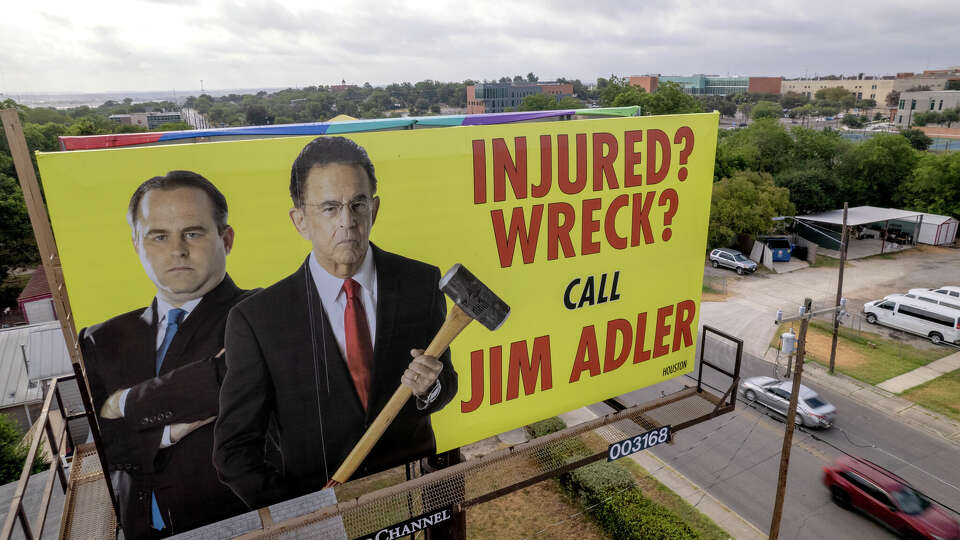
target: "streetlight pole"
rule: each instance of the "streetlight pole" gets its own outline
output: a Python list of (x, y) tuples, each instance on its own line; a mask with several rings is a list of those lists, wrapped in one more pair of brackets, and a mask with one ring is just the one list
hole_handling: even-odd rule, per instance
[[(849, 242), (847, 226), (848, 203), (844, 202), (841, 238), (841, 250), (840, 265), (838, 275), (837, 291), (835, 305), (841, 305), (844, 269)], [(840, 318), (840, 312), (835, 314), (833, 325), (833, 331), (830, 360), (829, 363), (829, 373), (834, 375), (836, 353), (838, 341), (838, 337)]]

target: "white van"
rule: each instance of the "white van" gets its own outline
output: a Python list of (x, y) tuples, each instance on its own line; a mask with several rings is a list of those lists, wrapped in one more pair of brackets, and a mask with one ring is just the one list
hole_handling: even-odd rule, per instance
[(956, 299), (960, 299), (960, 287), (952, 286), (945, 286), (935, 289), (931, 289), (931, 292), (950, 296)]
[(960, 297), (954, 297), (944, 294), (932, 289), (911, 289), (904, 295), (908, 298), (920, 300), (926, 302), (960, 310)]
[(933, 343), (938, 344), (945, 341), (960, 345), (960, 310), (927, 302), (914, 298), (909, 298), (905, 295), (890, 295), (881, 300), (865, 303), (864, 310), (866, 321), (872, 324), (878, 323), (929, 338)]

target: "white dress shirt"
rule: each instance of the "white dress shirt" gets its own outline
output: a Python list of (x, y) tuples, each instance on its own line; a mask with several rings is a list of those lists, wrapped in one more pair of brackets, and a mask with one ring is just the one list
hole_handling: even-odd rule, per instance
[[(312, 252), (309, 258), (309, 268), (318, 292), (324, 310), (330, 323), (340, 351), (342, 358), (347, 359), (346, 352), (344, 317), (347, 302), (346, 293), (343, 289), (344, 279), (333, 276), (326, 271), (317, 261), (315, 256)], [(372, 347), (376, 340), (377, 278), (375, 265), (373, 259), (372, 248), (368, 246), (364, 259), (357, 273), (351, 278), (361, 285), (361, 299), (370, 332), (370, 341)]]

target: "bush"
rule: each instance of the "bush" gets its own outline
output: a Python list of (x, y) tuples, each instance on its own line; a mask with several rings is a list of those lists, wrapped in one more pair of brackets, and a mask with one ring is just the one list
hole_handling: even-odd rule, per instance
[(608, 533), (614, 538), (628, 540), (638, 539), (655, 540), (691, 540), (698, 539), (699, 535), (670, 510), (648, 499), (636, 488), (619, 494), (605, 501), (592, 510), (592, 514)]
[(619, 463), (600, 461), (561, 475), (561, 483), (573, 496), (579, 499), (582, 505), (613, 538), (628, 540), (637, 539), (696, 539), (700, 536), (671, 510), (647, 498), (636, 486), (632, 474)]
[(552, 417), (527, 426), (527, 431), (535, 438), (541, 437), (565, 429), (566, 427), (565, 423), (557, 417)]
[(595, 504), (617, 492), (635, 487), (635, 482), (631, 473), (618, 464), (604, 461), (598, 461), (561, 475), (560, 479), (561, 483), (571, 494), (580, 499), (587, 506)]

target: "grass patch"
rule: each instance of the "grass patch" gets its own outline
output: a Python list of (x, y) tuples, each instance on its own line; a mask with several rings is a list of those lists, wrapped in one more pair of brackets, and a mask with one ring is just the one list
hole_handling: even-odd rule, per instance
[(960, 370), (955, 370), (918, 386), (907, 390), (899, 395), (914, 402), (928, 409), (960, 421)]
[[(954, 351), (945, 347), (933, 349), (919, 349), (903, 342), (892, 340), (878, 334), (867, 332), (860, 332), (840, 326), (836, 362), (836, 371), (870, 384), (876, 384), (925, 365)], [(808, 330), (805, 359), (828, 366), (832, 341), (832, 323), (823, 321), (812, 321)], [(789, 328), (791, 324), (783, 324), (772, 340), (771, 346), (779, 347), (779, 336)], [(799, 334), (799, 322), (793, 323), (794, 333)]]
[[(832, 267), (837, 268), (841, 265), (839, 259), (822, 255), (818, 255), (816, 258), (814, 263), (810, 264), (810, 267)], [(845, 268), (849, 268), (849, 261), (848, 261)]]
[(485, 503), (470, 507), (467, 511), (467, 538), (474, 539), (516, 539), (532, 537), (550, 539), (604, 540), (611, 538), (594, 521), (581, 514), (582, 509), (562, 488), (556, 479), (550, 479)]

